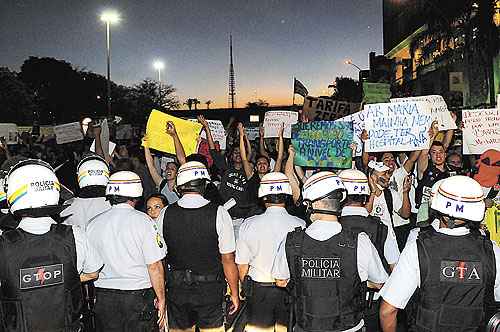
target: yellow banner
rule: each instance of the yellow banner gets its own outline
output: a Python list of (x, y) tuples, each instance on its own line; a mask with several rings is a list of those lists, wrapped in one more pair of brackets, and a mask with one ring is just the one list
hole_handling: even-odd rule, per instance
[(171, 136), (166, 133), (166, 124), (170, 121), (174, 123), (177, 133), (185, 151), (186, 156), (196, 153), (197, 141), (202, 125), (198, 123), (178, 118), (164, 113), (157, 110), (152, 110), (148, 120), (146, 130), (148, 147), (154, 149), (168, 153), (175, 154), (174, 142)]

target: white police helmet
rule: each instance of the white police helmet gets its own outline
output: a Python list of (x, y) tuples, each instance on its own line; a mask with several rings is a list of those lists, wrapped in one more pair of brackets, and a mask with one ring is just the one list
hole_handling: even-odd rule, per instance
[(339, 177), (332, 172), (328, 171), (321, 171), (311, 176), (304, 184), (302, 192), (303, 200), (313, 202), (319, 200), (328, 196), (335, 191), (339, 190), (343, 192), (343, 196), (342, 200), (344, 200), (346, 196), (346, 190), (344, 185)]
[(432, 209), (453, 218), (471, 221), (479, 222), (483, 220), (485, 212), (485, 206), (483, 192), (480, 184), (473, 179), (465, 176), (458, 175), (444, 179), (440, 184), (435, 195), (432, 199), (431, 206)]
[(210, 177), (207, 169), (203, 163), (195, 161), (190, 161), (180, 166), (177, 173), (176, 181), (176, 185), (181, 186), (190, 182), (194, 180), (200, 180), (204, 179), (209, 181)]
[(268, 195), (274, 195), (281, 194), (292, 195), (292, 192), (289, 179), (286, 175), (280, 172), (271, 172), (264, 175), (261, 180), (258, 192), (258, 197), (261, 198)]
[[(19, 214), (30, 211), (32, 216), (39, 215), (47, 215), (51, 214), (50, 212), (58, 213), (57, 209), (63, 209), (58, 205), (60, 196), (60, 184), (51, 166), (47, 163), (43, 161), (35, 159), (28, 159), (20, 162), (11, 168), (7, 176), (5, 183), (8, 206), (12, 214)], [(40, 210), (35, 214), (34, 210)]]
[(110, 175), (108, 166), (104, 159), (96, 155), (91, 155), (93, 156), (88, 156), (82, 159), (78, 165), (77, 169), (78, 183), (80, 188), (84, 188), (90, 186), (106, 186)]
[(370, 195), (370, 190), (367, 176), (362, 172), (358, 170), (354, 169), (348, 169), (340, 172), (339, 177), (343, 183), (347, 191), (347, 195)]
[(136, 173), (129, 171), (120, 171), (111, 175), (107, 184), (106, 189), (106, 195), (113, 196), (119, 196), (126, 197), (137, 198), (141, 197), (143, 193), (143, 189), (140, 177)]
[(435, 197), (439, 187), (441, 184), (445, 179), (441, 179), (441, 180), (436, 181), (432, 187), (431, 188), (428, 204), (430, 208), (433, 198)]

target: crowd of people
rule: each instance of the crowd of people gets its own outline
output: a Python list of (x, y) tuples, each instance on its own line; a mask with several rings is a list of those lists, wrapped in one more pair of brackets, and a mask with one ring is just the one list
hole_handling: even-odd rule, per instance
[[(294, 164), (295, 148), (280, 130), (277, 138), (265, 138), (263, 127), (255, 141), (248, 138), (244, 123), (229, 124), (225, 152), (214, 139), (206, 118), (198, 116), (206, 137), (198, 143), (208, 149), (187, 156), (174, 124), (168, 121), (165, 131), (172, 139), (176, 155), (167, 155), (149, 148), (147, 133), (140, 139), (120, 141), (111, 156), (104, 153), (100, 126), (90, 124), (84, 140), (59, 146), (52, 137), (36, 137), (24, 132), (14, 147), (1, 140), (0, 156), (2, 175), (0, 197), (3, 209), (0, 230), (1, 331), (152, 331), (167, 328), (171, 330), (303, 331), (483, 331), (495, 313), (500, 296), (500, 248), (489, 237), (498, 231), (485, 221), (487, 209), (496, 209), (499, 203), (500, 147), (478, 156), (463, 155), (452, 130), (439, 132), (436, 121), (429, 127), (429, 148), (424, 150), (369, 153), (362, 147), (362, 156), (353, 158), (352, 169), (305, 168)], [(361, 144), (369, 140), (368, 132), (362, 131)], [(89, 150), (95, 139), (95, 153)]]

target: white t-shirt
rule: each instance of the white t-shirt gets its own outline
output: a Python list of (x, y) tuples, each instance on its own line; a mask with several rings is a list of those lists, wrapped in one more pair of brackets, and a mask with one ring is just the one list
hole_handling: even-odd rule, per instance
[(152, 287), (149, 276), (147, 265), (157, 262), (165, 257), (165, 245), (153, 227), (154, 223), (148, 215), (136, 210), (128, 204), (117, 204), (107, 211), (99, 215), (89, 224), (87, 231), (90, 241), (101, 254), (104, 262), (104, 267), (100, 273), (99, 279), (94, 282), (96, 287), (126, 290), (148, 289)]
[[(387, 281), (381, 290), (380, 294), (386, 302), (399, 309), (404, 309), (417, 287), (420, 287), (420, 272), (417, 245), (417, 241), (413, 241), (406, 244), (398, 263)], [(493, 247), (496, 265), (496, 273), (494, 289), (494, 293), (495, 301), (500, 301), (500, 249), (493, 241)], [(463, 236), (468, 234), (469, 230), (463, 227), (453, 229), (441, 228), (436, 231), (453, 236)]]
[(112, 208), (108, 201), (104, 197), (90, 198), (83, 198), (75, 197), (72, 201), (71, 205), (65, 209), (60, 213), (61, 218), (62, 217), (70, 216), (64, 221), (64, 224), (71, 225), (79, 226), (85, 231), (90, 220), (99, 214)]
[[(79, 226), (72, 226), (75, 243), (77, 260), (77, 267), (78, 273), (93, 273), (98, 271), (103, 265), (103, 261), (99, 253), (93, 245), (92, 245), (84, 231)], [(17, 228), (19, 228), (31, 234), (41, 235), (49, 232), (51, 225), (56, 223), (51, 217), (41, 217), (37, 218), (25, 217), (20, 222)]]
[[(231, 217), (227, 211), (220, 205), (217, 212), (216, 229), (218, 235), (219, 251), (222, 254), (226, 254), (235, 252), (236, 246), (233, 225)], [(202, 207), (208, 204), (210, 202), (202, 196), (197, 194), (184, 194), (177, 202), (179, 207), (184, 208), (193, 209)], [(163, 222), (167, 208), (163, 208), (157, 220), (157, 224), (162, 238), (164, 238), (163, 229)]]
[(287, 235), (287, 233), (292, 231), (297, 227), (306, 228), (305, 222), (299, 218), (289, 215), (285, 208), (272, 206), (267, 208), (263, 214), (246, 219), (241, 226), (239, 232), (239, 237), (237, 243), (235, 260), (237, 264), (249, 264), (248, 274), (255, 282), (274, 282), (271, 272), (273, 264), (279, 245)]
[[(357, 264), (358, 274), (362, 282), (368, 280), (374, 283), (384, 283), (388, 276), (383, 266), (377, 251), (368, 237), (365, 233), (358, 233)], [(342, 229), (341, 224), (337, 222), (316, 220), (306, 230), (306, 234), (312, 238), (319, 241), (326, 241), (336, 234), (340, 233)], [(280, 244), (277, 255), (274, 262), (272, 270), (272, 275), (275, 279), (286, 280), (290, 278), (290, 272), (286, 257), (286, 238)], [(364, 320), (361, 320), (357, 326), (342, 332), (359, 331), (364, 325)]]

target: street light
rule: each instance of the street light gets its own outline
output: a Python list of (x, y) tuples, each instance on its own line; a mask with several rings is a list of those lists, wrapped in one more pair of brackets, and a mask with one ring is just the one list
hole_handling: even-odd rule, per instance
[(120, 18), (118, 13), (114, 11), (106, 11), (101, 14), (101, 21), (106, 22), (106, 33), (107, 55), (107, 106), (108, 116), (112, 115), (111, 114), (111, 97), (110, 64), (110, 25), (119, 22)]
[(161, 61), (155, 61), (153, 64), (154, 69), (158, 71), (158, 80), (160, 84), (161, 82), (161, 70), (163, 70), (165, 66), (163, 62)]
[(358, 69), (358, 71), (361, 71), (362, 69), (360, 67), (353, 63), (351, 59), (348, 59), (343, 62), (347, 65), (351, 65)]

